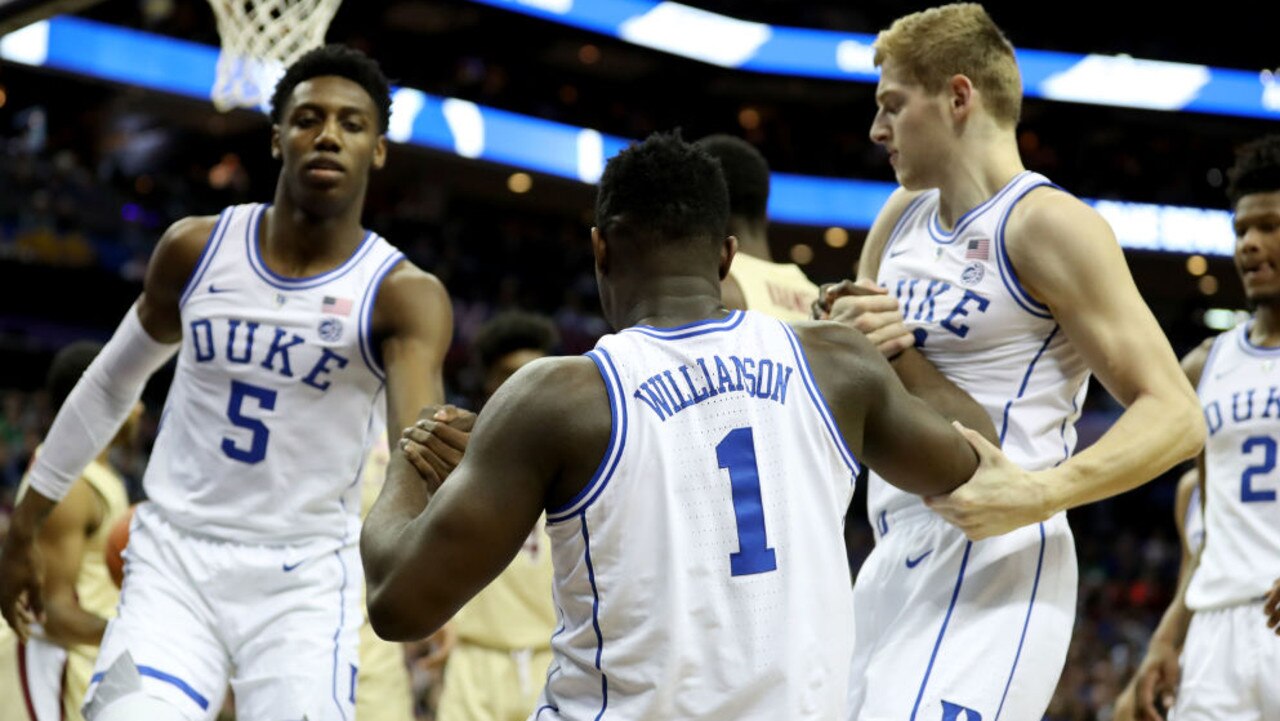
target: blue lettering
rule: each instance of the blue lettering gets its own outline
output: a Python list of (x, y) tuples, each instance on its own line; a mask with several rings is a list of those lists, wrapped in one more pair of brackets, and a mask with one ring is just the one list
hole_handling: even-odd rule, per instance
[(743, 390), (744, 386), (744, 377), (747, 375), (743, 361), (736, 356), (729, 356), (735, 367), (736, 377), (736, 384), (734, 390), (739, 391)]
[(679, 403), (664, 382), (660, 373), (650, 378), (648, 382), (652, 386), (660, 390), (672, 408), (672, 413), (679, 411), (681, 407)]
[(669, 388), (674, 394), (678, 401), (676, 404), (676, 411), (681, 410), (693, 404), (693, 401), (686, 398), (680, 391), (670, 370), (666, 370), (663, 374), (669, 384)]
[(213, 347), (211, 320), (205, 319), (194, 321), (190, 324), (193, 347), (197, 362), (205, 362), (214, 358), (215, 353)]
[(718, 356), (714, 356), (718, 376), (717, 383), (719, 393), (723, 393), (736, 390), (733, 380), (724, 361)]
[(982, 721), (982, 716), (976, 710), (958, 705), (941, 699), (942, 711), (942, 721)]
[(1238, 403), (1240, 392), (1232, 393), (1232, 418), (1237, 422), (1249, 420), (1252, 416), (1254, 389), (1247, 390), (1247, 405), (1245, 414), (1242, 418), (1238, 408)]
[(966, 290), (964, 295), (956, 305), (946, 319), (941, 322), (942, 327), (962, 338), (966, 337), (970, 329), (968, 325), (956, 325), (953, 321), (960, 317), (969, 316), (969, 311), (966, 307), (971, 301), (976, 303), (978, 312), (984, 313), (989, 305), (990, 301), (970, 290)]
[(780, 364), (778, 366), (777, 378), (771, 398), (773, 400), (785, 404), (786, 400), (786, 393), (789, 380), (794, 368)]
[(695, 404), (708, 398), (711, 394), (709, 388), (702, 388), (700, 392), (699, 389), (694, 383), (689, 373), (689, 368), (683, 365), (680, 370), (689, 389), (692, 395), (693, 399), (691, 404)]
[(743, 376), (746, 381), (745, 388), (748, 395), (754, 395), (756, 387), (757, 380), (755, 372), (756, 360), (749, 358), (744, 358), (742, 362), (743, 366)]
[(671, 410), (664, 399), (663, 399), (650, 388), (647, 383), (641, 383), (640, 388), (634, 392), (634, 397), (648, 405), (658, 416), (660, 420), (664, 420), (671, 414)]
[(311, 370), (303, 380), (304, 383), (322, 391), (327, 390), (331, 383), (329, 380), (319, 381), (320, 374), (329, 374), (334, 369), (330, 367), (330, 362), (336, 362), (339, 369), (347, 366), (348, 359), (335, 353), (330, 348), (322, 348), (322, 355)]
[(280, 372), (284, 377), (293, 377), (289, 358), (288, 349), (304, 342), (303, 338), (295, 334), (289, 342), (281, 344), (281, 341), (287, 333), (283, 328), (277, 328), (266, 358), (260, 366), (269, 370), (275, 370), (273, 361), (276, 355), (280, 355), (282, 364)]
[(1268, 395), (1262, 418), (1272, 418), (1272, 408), (1275, 407), (1279, 416), (1280, 414), (1280, 396), (1277, 387), (1273, 386), (1268, 389)]
[(933, 322), (935, 314), (935, 300), (944, 293), (951, 287), (949, 283), (939, 280), (931, 280), (922, 299), (921, 305), (918, 309), (914, 317), (915, 320), (921, 320), (922, 313), (925, 311), (927, 304), (927, 316), (924, 318), (925, 322)]
[(916, 287), (921, 279), (917, 278), (914, 278), (909, 280), (907, 288), (908, 294), (907, 299), (903, 304), (902, 312), (904, 319), (910, 316), (910, 311), (914, 297)]
[[(757, 370), (758, 374), (758, 381), (756, 391), (754, 395), (758, 398), (769, 398), (772, 394), (774, 383), (774, 365), (772, 361), (767, 359), (763, 359), (759, 361)], [(766, 367), (768, 372), (766, 377)]]
[(1204, 414), (1210, 437), (1223, 427), (1223, 421), (1218, 401), (1215, 400), (1204, 408)]
[(260, 323), (252, 321), (246, 321), (247, 333), (247, 338), (244, 351), (242, 357), (237, 357), (234, 351), (234, 347), (237, 330), (241, 322), (240, 320), (233, 319), (229, 321), (229, 326), (227, 348), (227, 357), (230, 362), (245, 364), (249, 362), (251, 358), (254, 335)]
[(718, 394), (715, 385), (710, 377), (710, 373), (704, 359), (702, 358), (697, 358), (697, 363), (703, 375), (708, 391), (708, 395), (712, 397)]

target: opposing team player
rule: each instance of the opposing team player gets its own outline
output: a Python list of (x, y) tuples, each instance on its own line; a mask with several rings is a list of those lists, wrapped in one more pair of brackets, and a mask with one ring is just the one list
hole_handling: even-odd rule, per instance
[(1178, 721), (1270, 719), (1280, 717), (1280, 685), (1276, 681), (1280, 650), (1276, 613), (1280, 596), (1280, 475), (1277, 471), (1277, 440), (1280, 436), (1280, 384), (1275, 380), (1280, 356), (1280, 135), (1270, 135), (1243, 147), (1229, 176), (1228, 196), (1234, 210), (1235, 263), (1254, 314), (1250, 320), (1210, 340), (1183, 359), (1188, 377), (1196, 384), (1210, 434), (1202, 457), (1206, 537), (1189, 583), (1174, 600), (1154, 634), (1138, 678), (1139, 709), (1150, 719), (1157, 718), (1156, 702), (1176, 695), (1173, 711)]
[(220, 216), (182, 219), (166, 231), (150, 262), (142, 295), (68, 399), (32, 472), (32, 489), (17, 510), (0, 571), (0, 602), (7, 619), (25, 634), (21, 594), (36, 613), (41, 609), (29, 541), (69, 483), (112, 435), (149, 376), (176, 352), (179, 360), (144, 483), (150, 500), (135, 512), (119, 616), (107, 628), (86, 713), (89, 719), (214, 718), (228, 680), (243, 718), (350, 719), (354, 709), (361, 568), (357, 555), (360, 468), (365, 449), (380, 430), (379, 404), (395, 429), (407, 424), (424, 404), (442, 400), (441, 366), (453, 325), (447, 294), (437, 280), (412, 265), (384, 239), (359, 225), (370, 172), (385, 163), (390, 87), (375, 62), (355, 51), (333, 45), (310, 52), (289, 68), (273, 94), (271, 153), (283, 162), (273, 204), (229, 207)]
[(738, 252), (722, 287), (725, 308), (755, 310), (786, 321), (807, 320), (812, 305), (818, 295), (818, 287), (794, 264), (773, 262), (767, 238), (767, 206), (770, 189), (769, 167), (763, 155), (752, 145), (737, 137), (719, 134), (699, 139), (696, 144), (720, 162), (729, 191), (730, 205), (728, 232), (739, 240)]
[[(656, 135), (610, 160), (599, 186), (592, 242), (603, 310), (618, 333), (606, 337), (585, 357), (545, 359), (527, 365), (506, 383), (483, 410), (461, 464), (433, 497), (400, 455), (361, 538), (374, 626), (383, 636), (412, 638), (433, 630), (508, 564), (546, 508), (560, 625), (552, 640), (554, 660), (536, 716), (541, 719), (575, 718), (832, 719), (843, 714), (853, 638), (850, 583), (841, 526), (861, 457), (893, 482), (918, 493), (937, 493), (963, 482), (975, 469), (976, 454), (942, 417), (908, 394), (875, 349), (857, 334), (832, 323), (787, 324), (752, 311), (727, 311), (721, 306), (720, 285), (734, 257), (736, 239), (725, 236), (729, 199), (718, 163), (674, 135)], [(967, 418), (983, 415), (972, 403)]]
[[(1015, 130), (1020, 115), (1021, 83), (1012, 45), (978, 4), (939, 7), (903, 17), (877, 37), (875, 61), (881, 68), (871, 138), (886, 149), (900, 186), (878, 216), (863, 249), (856, 295), (838, 302), (833, 317), (849, 319), (900, 365), (926, 358), (950, 381), (986, 407), (1004, 450), (976, 440), (984, 458), (982, 472), (957, 492), (924, 502), (872, 477), (867, 498), (878, 544), (859, 573), (856, 592), (857, 643), (849, 719), (1033, 719), (1042, 716), (1060, 675), (1075, 617), (1077, 562), (1064, 510), (1129, 490), (1197, 452), (1205, 426), (1175, 355), (1134, 285), (1110, 227), (1094, 210), (1021, 164)], [(1127, 410), (1097, 443), (1074, 457), (1074, 428), (1091, 370)]]
[[(0, 721), (75, 721), (82, 718), (80, 710), (107, 621), (114, 614), (120, 595), (109, 574), (104, 554), (111, 529), (128, 512), (128, 498), (124, 480), (110, 463), (110, 449), (132, 447), (143, 407), (137, 403), (111, 444), (89, 464), (45, 522), (34, 542), (43, 561), (45, 597), (44, 621), (34, 636), (21, 641), (7, 626), (0, 626), (0, 699)], [(55, 355), (49, 371), (47, 387), (54, 409), (58, 409), (100, 349), (99, 343), (81, 342), (66, 346)], [(28, 492), (25, 481), (19, 493)]]

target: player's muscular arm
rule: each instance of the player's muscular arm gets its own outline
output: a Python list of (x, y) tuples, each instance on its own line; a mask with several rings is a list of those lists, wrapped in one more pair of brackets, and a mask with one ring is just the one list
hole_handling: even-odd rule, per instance
[(516, 555), (545, 507), (560, 505), (582, 488), (604, 456), (612, 423), (603, 381), (588, 357), (540, 359), (520, 370), (499, 389), (480, 415), (463, 461), (419, 514), (395, 528), (392, 541), (369, 550), (364, 543), (366, 569), (377, 564), (380, 574), (369, 578), (369, 615), (374, 628), (384, 639), (401, 640), (423, 637), (447, 621), (463, 604), (501, 572)]
[[(385, 483), (363, 526), (361, 546), (370, 587), (382, 576), (382, 565), (371, 561), (384, 557), (388, 544), (394, 544), (400, 527), (418, 514), (427, 503), (430, 489), (405, 458), (397, 443), (401, 430), (415, 419), (423, 408), (443, 401), (443, 360), (452, 336), (452, 308), (447, 292), (437, 279), (405, 261), (390, 272), (380, 287), (374, 310), (374, 332), (381, 340), (380, 346), (387, 377), (386, 399), (388, 437), (392, 444)], [(435, 486), (440, 479), (426, 479)]]
[(21, 637), (26, 635), (27, 620), (43, 613), (40, 571), (32, 548), (35, 536), (56, 502), (66, 494), (85, 466), (111, 441), (141, 393), (148, 377), (176, 352), (181, 333), (178, 301), (216, 222), (216, 218), (187, 218), (172, 225), (161, 239), (149, 262), (143, 293), (71, 393), (58, 414), (30, 474), (31, 487), (15, 509), (0, 559), (0, 612)]
[(86, 481), (80, 480), (53, 510), (39, 532), (36, 541), (45, 565), (45, 602), (46, 618), (43, 631), (48, 639), (64, 647), (80, 644), (98, 645), (106, 628), (106, 619), (84, 610), (79, 604), (75, 589), (84, 556), (86, 540), (103, 522), (102, 500)]
[(888, 364), (865, 338), (838, 325), (805, 323), (797, 325), (796, 329), (812, 367), (816, 382), (830, 405), (839, 429), (855, 455), (889, 482), (906, 491), (924, 495), (944, 493), (965, 482), (977, 467), (977, 455), (961, 435), (940, 415), (907, 391)]
[(1014, 211), (1007, 229), (1009, 257), (1028, 292), (1050, 308), (1065, 334), (1109, 392), (1127, 408), (1120, 418), (1094, 445), (1055, 468), (1037, 475), (1045, 494), (1044, 516), (1128, 491), (1200, 451), (1206, 432), (1198, 400), (1157, 322), (1139, 294), (1110, 227), (1095, 211), (1063, 192), (1046, 188), (1033, 191)]

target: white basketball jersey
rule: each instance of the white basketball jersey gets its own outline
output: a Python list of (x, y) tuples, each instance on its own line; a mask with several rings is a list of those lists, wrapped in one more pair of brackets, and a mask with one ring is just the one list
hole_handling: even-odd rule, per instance
[(1205, 534), (1205, 526), (1200, 487), (1196, 485), (1192, 490), (1184, 519), (1183, 532), (1189, 552), (1193, 555), (1203, 547)]
[(169, 522), (189, 532), (237, 542), (279, 545), (326, 539), (346, 543), (358, 538), (359, 480), (365, 450), (382, 429), (384, 372), (370, 334), (371, 315), (381, 280), (404, 256), (372, 231), (344, 263), (329, 272), (306, 278), (284, 278), (269, 270), (259, 254), (258, 227), (267, 205), (232, 206), (223, 212), (180, 299), (183, 339), (177, 367), (144, 483), (148, 495)]
[(1218, 336), (1203, 369), (1198, 390), (1209, 434), (1205, 447), (1205, 539), (1200, 564), (1187, 591), (1187, 606), (1196, 612), (1259, 600), (1280, 575), (1280, 473), (1277, 469), (1277, 440), (1280, 436), (1280, 348), (1254, 347), (1247, 337), (1252, 320)]
[(613, 417), (613, 435), (597, 473), (572, 502), (547, 512), (555, 575), (554, 596), (561, 625), (552, 638), (554, 658), (536, 718), (546, 719), (704, 719), (839, 719), (843, 714), (853, 639), (851, 585), (841, 528), (858, 470), (812, 377), (796, 336), (786, 324), (761, 314), (737, 311), (722, 319), (666, 329), (639, 326), (602, 338), (590, 354), (605, 380)]
[[(1022, 468), (1037, 470), (1054, 466), (1070, 456), (1077, 440), (1074, 427), (1087, 387), (1089, 368), (1067, 339), (1047, 307), (1033, 299), (1021, 285), (1007, 256), (1004, 237), (1008, 217), (1015, 204), (1034, 188), (1052, 184), (1042, 175), (1024, 171), (988, 200), (959, 218), (951, 232), (942, 229), (938, 216), (939, 191), (923, 192), (905, 209), (885, 246), (877, 281), (898, 299), (906, 324), (915, 332), (917, 348), (949, 379), (987, 410), (999, 435), (1004, 453)], [(884, 515), (922, 504), (920, 497), (897, 490), (872, 473), (869, 488), (869, 516), (880, 534), (884, 532)]]

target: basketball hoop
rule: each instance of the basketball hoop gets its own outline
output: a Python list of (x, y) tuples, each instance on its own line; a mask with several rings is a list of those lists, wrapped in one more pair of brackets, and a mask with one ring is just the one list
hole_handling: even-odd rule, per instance
[(208, 0), (215, 13), (222, 46), (217, 65), (216, 78), (211, 96), (216, 109), (225, 112), (236, 107), (259, 108), (265, 110), (275, 86), (287, 67), (309, 50), (323, 45), (325, 33), (342, 0)]

